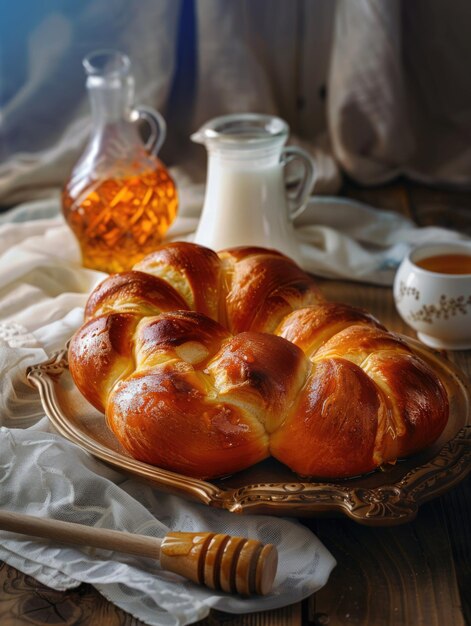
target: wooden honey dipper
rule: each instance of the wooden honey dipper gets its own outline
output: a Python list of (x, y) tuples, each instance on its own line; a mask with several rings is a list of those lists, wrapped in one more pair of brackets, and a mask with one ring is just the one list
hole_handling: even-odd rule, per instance
[(278, 559), (276, 547), (271, 544), (264, 544), (257, 540), (207, 532), (170, 532), (163, 538), (156, 538), (120, 531), (91, 527), (80, 524), (50, 519), (45, 519), (13, 512), (0, 510), (0, 529), (17, 533), (49, 539), (59, 543), (82, 545), (117, 551), (160, 560), (162, 569), (179, 574), (192, 581), (214, 589), (246, 596), (256, 594), (265, 595), (271, 591), (276, 572)]

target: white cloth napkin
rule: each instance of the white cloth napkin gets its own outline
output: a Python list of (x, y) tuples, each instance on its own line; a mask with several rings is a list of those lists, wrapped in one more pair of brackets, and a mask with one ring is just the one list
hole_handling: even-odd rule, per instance
[(305, 210), (295, 222), (296, 232), (301, 245), (305, 269), (321, 276), (367, 282), (380, 285), (392, 285), (397, 268), (403, 259), (413, 247), (426, 243), (469, 239), (466, 235), (440, 227), (418, 227), (409, 219), (396, 213), (374, 209), (362, 203), (345, 198), (320, 196), (311, 198)]
[[(268, 596), (245, 599), (209, 590), (162, 571), (154, 561), (98, 551), (47, 545), (42, 541), (0, 532), (0, 559), (52, 587), (63, 590), (85, 582), (91, 583), (113, 603), (148, 624), (176, 626), (191, 623), (203, 618), (212, 607), (229, 612), (240, 613), (272, 609), (299, 601), (324, 585), (336, 562), (313, 533), (295, 521), (263, 516), (239, 516), (165, 494), (116, 472), (49, 430), (36, 390), (29, 387), (25, 378), (26, 366), (45, 360), (51, 352), (62, 347), (83, 321), (83, 309), (88, 293), (106, 275), (81, 268), (78, 249), (72, 234), (59, 218), (44, 218), (34, 221), (5, 223), (0, 228), (0, 425), (0, 507), (36, 515), (163, 537), (167, 530), (208, 530), (255, 538), (275, 543), (279, 551), (280, 563), (273, 592)], [(15, 211), (12, 219), (21, 220), (21, 211)]]

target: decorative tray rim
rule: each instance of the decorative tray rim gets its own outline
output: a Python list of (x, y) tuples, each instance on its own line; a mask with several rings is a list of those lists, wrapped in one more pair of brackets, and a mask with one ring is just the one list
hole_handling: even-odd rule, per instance
[[(326, 514), (340, 513), (361, 524), (376, 526), (396, 525), (414, 520), (421, 504), (444, 493), (466, 477), (471, 468), (471, 420), (470, 401), (471, 395), (466, 378), (452, 363), (446, 361), (446, 366), (466, 399), (467, 413), (464, 426), (450, 439), (442, 447), (435, 456), (424, 463), (414, 466), (396, 482), (369, 487), (355, 485), (348, 481), (323, 480), (311, 481), (298, 480), (279, 482), (275, 480), (259, 482), (232, 488), (224, 488), (212, 482), (189, 477), (143, 463), (109, 448), (78, 429), (62, 410), (56, 392), (56, 386), (60, 378), (68, 370), (67, 347), (52, 354), (47, 360), (27, 368), (27, 378), (30, 384), (37, 388), (45, 412), (59, 434), (108, 464), (154, 484), (156, 488), (189, 498), (209, 506), (226, 509), (234, 513), (253, 514), (258, 513), (299, 517)], [(439, 358), (417, 341), (407, 337), (403, 337), (428, 357)]]

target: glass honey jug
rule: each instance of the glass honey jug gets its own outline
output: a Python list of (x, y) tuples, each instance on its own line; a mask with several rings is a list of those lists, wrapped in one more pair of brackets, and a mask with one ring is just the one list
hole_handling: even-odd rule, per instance
[[(86, 83), (92, 111), (92, 130), (89, 141), (64, 187), (62, 195), (62, 206), (64, 217), (80, 244), (83, 266), (110, 273), (127, 270), (159, 245), (176, 216), (178, 201), (176, 186), (165, 166), (156, 156), (165, 139), (166, 129), (165, 121), (159, 113), (150, 108), (134, 107), (134, 84), (129, 57), (117, 51), (101, 50), (88, 55), (83, 62), (87, 77)], [(150, 128), (147, 144), (140, 137), (138, 123), (144, 119)]]

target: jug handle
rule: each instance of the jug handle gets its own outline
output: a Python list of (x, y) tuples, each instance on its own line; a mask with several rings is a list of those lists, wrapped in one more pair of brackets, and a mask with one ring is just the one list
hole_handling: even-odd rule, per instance
[(306, 204), (308, 198), (316, 177), (314, 163), (310, 155), (304, 150), (298, 147), (293, 146), (283, 147), (282, 156), (282, 163), (284, 168), (291, 162), (295, 160), (300, 160), (304, 166), (304, 170), (302, 179), (297, 185), (293, 193), (288, 193), (289, 211), (289, 216), (292, 221), (304, 211)]
[(150, 129), (150, 133), (145, 146), (146, 150), (151, 153), (157, 155), (166, 138), (166, 123), (162, 115), (157, 111), (149, 107), (140, 106), (133, 110), (133, 121), (144, 120), (148, 125)]

